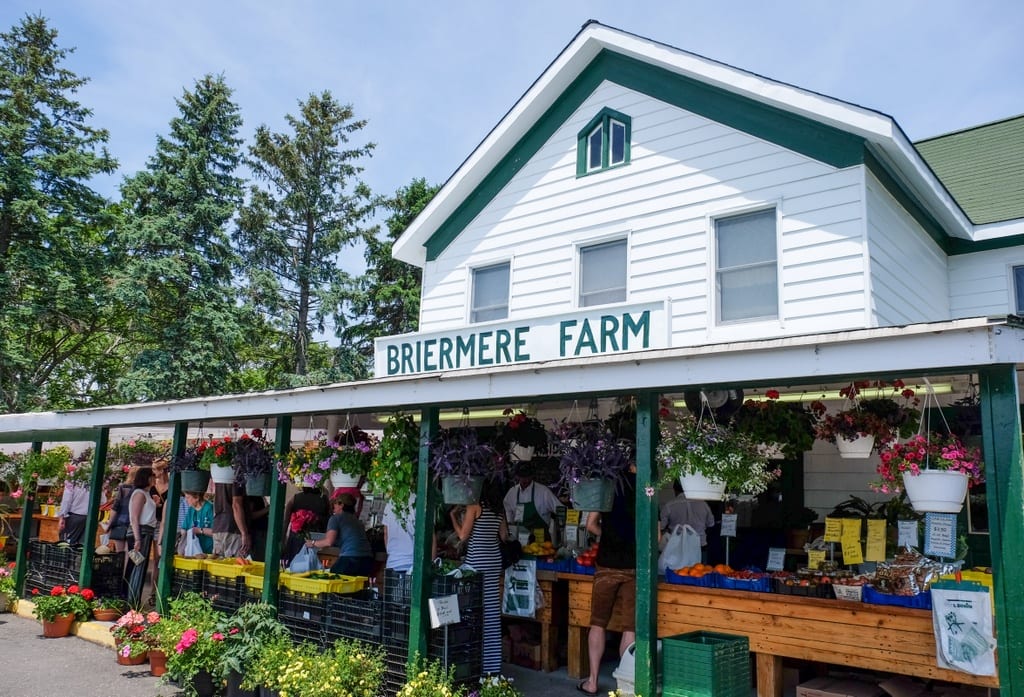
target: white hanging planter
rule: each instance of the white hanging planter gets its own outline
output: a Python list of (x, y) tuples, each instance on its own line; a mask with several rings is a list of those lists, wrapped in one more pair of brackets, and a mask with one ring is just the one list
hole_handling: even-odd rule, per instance
[(361, 477), (358, 475), (352, 475), (339, 471), (335, 471), (330, 473), (330, 479), (331, 483), (334, 488), (354, 488), (359, 486)]
[(841, 457), (845, 459), (865, 459), (869, 457), (873, 451), (875, 440), (875, 435), (862, 436), (852, 440), (848, 440), (840, 436), (836, 438), (836, 444)]
[(210, 468), (211, 479), (216, 484), (229, 484), (234, 482), (235, 480), (234, 468), (230, 465), (224, 466), (212, 464)]
[(524, 462), (532, 460), (535, 449), (533, 446), (526, 446), (517, 444), (513, 444), (510, 449), (510, 454), (513, 460)]
[(968, 475), (955, 471), (933, 470), (922, 470), (919, 475), (904, 474), (903, 483), (909, 500), (914, 509), (919, 512), (960, 513), (968, 490)]
[(683, 475), (679, 479), (684, 493), (688, 499), (722, 501), (725, 497), (725, 483), (712, 480), (702, 474), (694, 473), (695, 474)]

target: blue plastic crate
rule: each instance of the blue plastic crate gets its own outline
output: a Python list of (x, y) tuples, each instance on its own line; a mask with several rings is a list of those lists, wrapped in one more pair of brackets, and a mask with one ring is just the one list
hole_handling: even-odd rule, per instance
[(911, 596), (905, 596), (889, 594), (878, 591), (871, 585), (865, 585), (862, 591), (862, 601), (868, 603), (906, 607), (916, 609), (932, 610), (932, 605), (930, 591)]

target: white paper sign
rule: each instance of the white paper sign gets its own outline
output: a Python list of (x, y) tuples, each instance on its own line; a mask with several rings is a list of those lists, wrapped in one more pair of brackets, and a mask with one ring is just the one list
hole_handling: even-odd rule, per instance
[(929, 556), (952, 558), (956, 557), (956, 514), (928, 512), (925, 517), (925, 538), (924, 553)]
[(737, 522), (738, 514), (723, 514), (722, 519), (720, 536), (725, 537), (736, 537)]
[(436, 628), (448, 625), (460, 623), (460, 616), (458, 599), (458, 595), (453, 595), (428, 599), (430, 619), (432, 628)]
[(919, 545), (918, 530), (918, 521), (912, 521), (900, 520), (898, 523), (898, 547), (910, 547), (917, 548)]
[(785, 555), (786, 551), (785, 548), (769, 548), (769, 552), (766, 570), (771, 571), (781, 571), (784, 567)]

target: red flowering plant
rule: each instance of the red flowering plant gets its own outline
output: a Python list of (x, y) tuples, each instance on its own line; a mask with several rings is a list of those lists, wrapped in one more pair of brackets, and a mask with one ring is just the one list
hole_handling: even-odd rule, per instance
[[(917, 408), (920, 402), (913, 389), (908, 388), (901, 379), (891, 383), (858, 381), (838, 391), (851, 405), (847, 408), (834, 414), (825, 414), (824, 405), (816, 401), (810, 407), (820, 416), (815, 428), (816, 437), (834, 444), (838, 438), (855, 441), (858, 437), (875, 436), (874, 449), (881, 451), (884, 446), (900, 438), (907, 438), (916, 432), (920, 418), (920, 412)], [(864, 391), (870, 388), (883, 396), (864, 398)]]
[(156, 647), (156, 634), (154, 629), (159, 623), (161, 618), (158, 612), (153, 611), (145, 613), (134, 610), (130, 610), (117, 620), (110, 630), (114, 637), (116, 650), (121, 657), (128, 658), (134, 658), (145, 653), (149, 650)]
[(548, 448), (549, 435), (543, 424), (535, 417), (528, 414), (522, 410), (517, 411), (507, 407), (502, 412), (506, 419), (495, 423), (496, 432), (495, 447), (502, 452), (508, 452), (513, 445), (532, 448), (537, 452), (546, 452)]
[(917, 434), (904, 443), (897, 443), (880, 453), (880, 461), (876, 469), (881, 479), (869, 484), (875, 492), (898, 494), (904, 490), (904, 477), (917, 475), (926, 470), (955, 471), (968, 475), (968, 487), (984, 483), (984, 465), (978, 449), (965, 446), (955, 435), (944, 436), (933, 433), (928, 436)]
[(197, 445), (197, 453), (199, 457), (199, 469), (209, 470), (213, 464), (224, 467), (232, 466), (236, 448), (236, 443), (229, 435), (217, 440), (212, 435)]
[(193, 679), (200, 671), (207, 671), (217, 680), (223, 676), (223, 661), (225, 633), (219, 629), (224, 615), (213, 608), (210, 600), (196, 593), (186, 592), (170, 601), (168, 611), (154, 628), (157, 647), (167, 655), (167, 668), (189, 695), (194, 695)]
[(32, 590), (32, 600), (34, 604), (33, 615), (41, 621), (52, 622), (58, 617), (70, 614), (74, 614), (77, 621), (84, 621), (89, 618), (95, 596), (92, 590), (87, 588), (81, 589), (75, 584), (67, 586), (53, 586), (48, 595), (40, 594), (37, 588)]
[(289, 531), (308, 539), (309, 534), (318, 521), (318, 516), (313, 512), (307, 509), (301, 509), (292, 513), (289, 523)]
[[(16, 597), (15, 574), (15, 562), (10, 562), (0, 567), (0, 594), (6, 595), (9, 601)], [(0, 611), (6, 610), (6, 607), (0, 607)]]

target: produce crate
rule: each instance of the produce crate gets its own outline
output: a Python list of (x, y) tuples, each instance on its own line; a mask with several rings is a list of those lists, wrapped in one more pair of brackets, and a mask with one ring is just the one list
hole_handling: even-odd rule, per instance
[(171, 591), (173, 598), (188, 592), (202, 593), (204, 589), (205, 579), (205, 571), (201, 569), (183, 569), (175, 567), (172, 574)]
[(672, 569), (666, 569), (666, 581), (671, 584), (680, 585), (686, 585), (710, 588), (717, 588), (723, 575), (713, 572), (697, 577), (688, 576), (676, 574)]
[(324, 594), (311, 594), (280, 588), (278, 600), (278, 612), (279, 618), (290, 618), (319, 623), (321, 630), (326, 626), (328, 615), (328, 596)]
[(878, 591), (871, 585), (864, 585), (862, 593), (862, 601), (868, 603), (906, 607), (911, 608), (932, 610), (930, 590), (916, 595), (906, 596), (889, 594)]
[(262, 573), (258, 574), (252, 573), (245, 573), (241, 575), (242, 585), (247, 589), (256, 591), (261, 594), (264, 584), (264, 577)]
[(746, 637), (702, 631), (698, 631), (664, 638), (662, 642), (663, 686), (663, 697), (749, 697), (751, 691), (749, 642)]
[(222, 612), (231, 613), (238, 609), (241, 603), (240, 579), (211, 576), (207, 570), (203, 586), (203, 593), (208, 596), (214, 608)]
[[(244, 564), (239, 563), (235, 558), (227, 558), (213, 560), (209, 559), (205, 560), (205, 568), (207, 575), (222, 578), (239, 578), (242, 574), (256, 572), (255, 562)], [(262, 573), (263, 568), (263, 564), (259, 563), (259, 573)]]
[(367, 577), (346, 576), (341, 575), (336, 578), (325, 579), (309, 578), (314, 573), (324, 573), (322, 572), (308, 572), (297, 574), (284, 572), (280, 574), (279, 585), (289, 590), (299, 592), (311, 594), (330, 594), (352, 593), (365, 589), (367, 582)]
[(327, 598), (328, 618), (325, 630), (327, 641), (333, 641), (339, 638), (355, 639), (375, 644), (381, 644), (383, 635), (383, 602), (371, 591), (366, 590), (351, 594), (332, 594)]
[(739, 590), (751, 592), (771, 592), (772, 588), (772, 580), (769, 576), (764, 576), (760, 578), (752, 579), (733, 578), (725, 575), (721, 575), (717, 582), (719, 588), (733, 590)]
[(204, 558), (192, 558), (175, 555), (173, 559), (173, 565), (174, 569), (179, 569), (191, 571), (205, 570), (207, 560)]
[(799, 585), (799, 579), (790, 579), (794, 581), (793, 585), (786, 584), (786, 579), (778, 578), (771, 579), (773, 592), (781, 594), (803, 597), (833, 598), (832, 584), (826, 583), (816, 583), (805, 585)]

